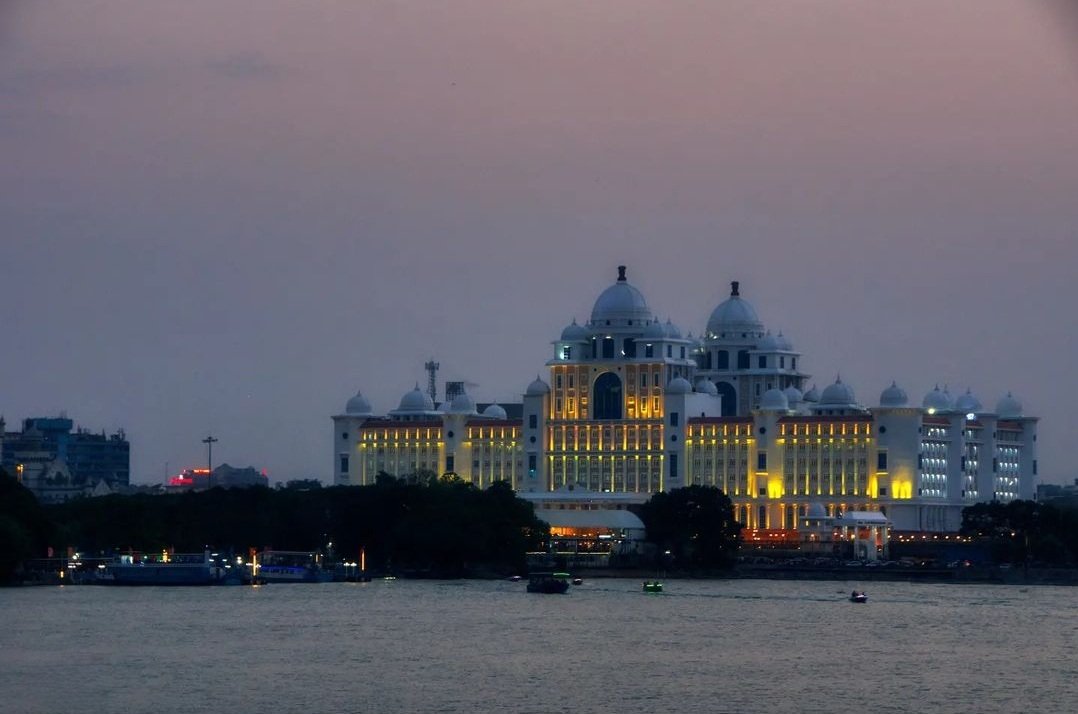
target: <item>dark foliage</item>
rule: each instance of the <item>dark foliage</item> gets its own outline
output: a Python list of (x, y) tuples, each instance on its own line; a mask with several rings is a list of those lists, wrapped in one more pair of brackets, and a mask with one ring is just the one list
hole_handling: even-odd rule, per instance
[(17, 571), (19, 564), (28, 558), (45, 556), (52, 528), (43, 509), (31, 492), (0, 468), (0, 583), (9, 583)]
[(989, 542), (992, 555), (996, 562), (1018, 564), (1029, 563), (1066, 566), (1078, 565), (1078, 501), (1071, 499), (1056, 499), (1043, 503), (1032, 501), (1015, 501), (1005, 504), (997, 502), (977, 504), (963, 509), (962, 534), (983, 538)]
[(670, 552), (670, 566), (688, 570), (710, 570), (732, 568), (740, 542), (741, 525), (734, 519), (732, 502), (722, 491), (713, 487), (696, 485), (656, 494), (641, 507), (640, 515), (646, 527), (648, 540), (656, 545), (660, 553)]
[(511, 572), (522, 570), (526, 551), (539, 546), (549, 529), (535, 518), (531, 505), (518, 499), (507, 484), (495, 484), (483, 492), (463, 482), (421, 476), (407, 479), (381, 478), (373, 486), (270, 490), (266, 488), (231, 489), (162, 496), (140, 495), (82, 499), (51, 507), (50, 514), (60, 528), (59, 543), (74, 545), (88, 554), (131, 550), (151, 552), (171, 547), (178, 552), (200, 551), (207, 547), (244, 553), (248, 548), (331, 552), (344, 559), (355, 560), (364, 548), (369, 570), (436, 576), (458, 576), (480, 571)]

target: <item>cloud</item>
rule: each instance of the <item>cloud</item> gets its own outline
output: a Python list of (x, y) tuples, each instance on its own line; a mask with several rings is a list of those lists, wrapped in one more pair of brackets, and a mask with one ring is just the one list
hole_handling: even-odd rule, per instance
[(130, 65), (119, 64), (99, 67), (75, 65), (63, 65), (17, 70), (6, 76), (0, 75), (0, 93), (18, 96), (57, 91), (127, 88), (146, 80), (150, 74), (147, 70)]
[(276, 79), (283, 73), (283, 66), (269, 62), (264, 56), (256, 52), (245, 52), (231, 55), (208, 63), (207, 67), (217, 74), (230, 79), (247, 80)]

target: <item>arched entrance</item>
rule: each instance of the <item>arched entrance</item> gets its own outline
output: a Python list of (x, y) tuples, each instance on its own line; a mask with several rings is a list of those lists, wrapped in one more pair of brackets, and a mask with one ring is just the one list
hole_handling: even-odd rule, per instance
[(622, 408), (623, 398), (622, 381), (615, 373), (607, 372), (599, 376), (594, 383), (593, 392), (592, 418), (598, 420), (619, 420), (623, 418), (623, 412)]
[(721, 408), (722, 416), (727, 417), (737, 416), (737, 395), (733, 386), (727, 382), (721, 381), (715, 383), (718, 394), (722, 399)]

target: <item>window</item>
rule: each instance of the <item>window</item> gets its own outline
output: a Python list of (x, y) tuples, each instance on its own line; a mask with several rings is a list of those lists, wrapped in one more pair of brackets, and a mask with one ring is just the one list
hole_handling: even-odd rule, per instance
[(653, 376), (653, 386), (657, 387), (660, 386), (660, 375), (657, 371)]
[(342, 440), (347, 440), (348, 438), (348, 434), (349, 433), (345, 432), (343, 433), (342, 434)]
[(762, 451), (758, 452), (757, 459), (757, 471), (765, 471), (767, 468), (767, 453)]
[(668, 454), (670, 471), (670, 479), (678, 479), (678, 454), (673, 452)]
[(670, 412), (670, 425), (673, 427), (679, 426), (679, 416), (678, 412)]
[(558, 389), (562, 388), (563, 384), (563, 379), (561, 373), (555, 375), (555, 385)]
[(534, 476), (536, 471), (537, 465), (537, 454), (528, 454), (528, 467), (530, 475)]
[(569, 373), (568, 378), (568, 388), (573, 390), (574, 386), (574, 375)]
[(672, 345), (667, 344), (666, 349), (666, 354), (667, 358), (672, 358)]
[(885, 487), (879, 487), (878, 492), (879, 496), (882, 497), (886, 497), (887, 495), (887, 488)]
[(612, 337), (604, 337), (602, 344), (602, 357), (605, 359), (610, 359), (614, 357), (614, 341)]
[(717, 361), (716, 368), (720, 370), (725, 370), (729, 369), (729, 352), (725, 350), (720, 350), (717, 354)]
[(686, 355), (685, 347), (681, 345), (680, 350), (680, 357), (681, 359), (685, 359)]
[(780, 356), (779, 360), (779, 364), (780, 368), (784, 369), (785, 367), (785, 358), (784, 356)]
[(537, 414), (529, 414), (528, 420), (529, 428), (537, 428)]
[(759, 356), (758, 359), (758, 368), (763, 369), (766, 367), (766, 357), (764, 356)]
[(624, 345), (623, 350), (625, 357), (631, 359), (637, 357), (637, 348), (635, 340), (631, 338), (624, 339)]
[(645, 358), (654, 358), (654, 346), (651, 344), (645, 344)]
[(737, 369), (750, 369), (750, 356), (748, 350), (739, 350), (737, 354)]
[(455, 460), (454, 455), (450, 454), (446, 456), (446, 472), (453, 472), (455, 469)]
[(879, 451), (877, 455), (877, 470), (884, 471), (888, 469), (887, 462), (887, 451)]
[(562, 353), (561, 358), (564, 360), (571, 360), (572, 350), (570, 346), (566, 346), (562, 348)]
[(648, 383), (647, 377), (647, 373), (640, 373), (640, 388), (646, 388)]
[(343, 475), (349, 472), (349, 456), (342, 454), (340, 457), (340, 471)]
[(791, 369), (796, 370), (797, 368), (797, 360), (794, 356), (791, 359)]

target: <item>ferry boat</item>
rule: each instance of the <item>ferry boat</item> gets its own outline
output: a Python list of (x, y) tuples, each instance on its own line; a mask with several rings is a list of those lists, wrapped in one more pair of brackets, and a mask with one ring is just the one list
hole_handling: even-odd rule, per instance
[(244, 579), (242, 568), (229, 562), (227, 557), (208, 551), (200, 553), (176, 554), (165, 551), (159, 554), (141, 554), (135, 553), (119, 555), (115, 562), (105, 564), (96, 582), (102, 584), (127, 585), (205, 585), (242, 584)]
[(562, 572), (539, 572), (541, 573), (531, 573), (527, 587), (527, 591), (531, 593), (556, 594), (563, 594), (568, 591), (570, 583), (570, 574)]
[(274, 551), (267, 550), (262, 552), (252, 564), (252, 580), (258, 584), (277, 583), (317, 583), (332, 581), (332, 573), (321, 568), (321, 557), (316, 552)]

